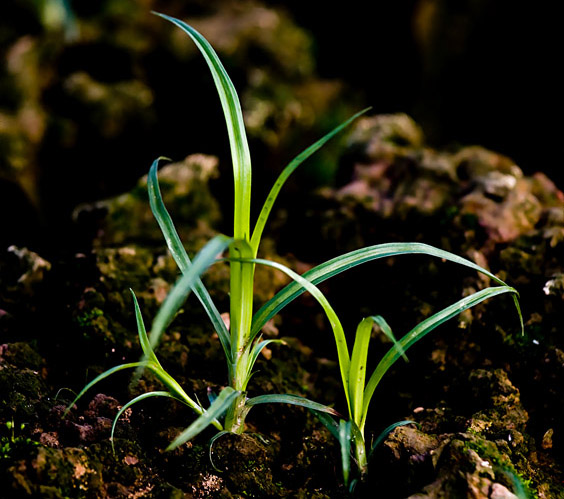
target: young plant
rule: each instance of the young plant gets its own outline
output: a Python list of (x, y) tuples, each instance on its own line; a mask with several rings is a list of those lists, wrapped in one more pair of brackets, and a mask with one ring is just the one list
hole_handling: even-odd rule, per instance
[[(484, 269), (469, 261), (447, 252), (419, 243), (391, 243), (364, 248), (348, 253), (318, 266), (301, 276), (279, 263), (257, 258), (263, 231), (277, 196), (285, 182), (298, 166), (366, 110), (359, 112), (327, 134), (292, 160), (284, 169), (274, 184), (263, 205), (252, 231), (250, 222), (251, 198), (251, 162), (240, 103), (232, 82), (214, 50), (204, 37), (183, 21), (161, 14), (156, 14), (177, 26), (190, 36), (206, 60), (219, 95), (228, 131), (234, 175), (234, 212), (232, 236), (219, 235), (206, 244), (192, 261), (186, 251), (163, 202), (159, 188), (157, 171), (160, 158), (154, 161), (148, 176), (148, 187), (151, 209), (162, 231), (168, 247), (182, 274), (160, 308), (152, 324), (150, 337), (146, 333), (136, 299), (134, 301), (139, 337), (144, 356), (140, 361), (121, 365), (108, 370), (89, 383), (78, 395), (71, 406), (93, 385), (117, 371), (130, 368), (150, 369), (168, 390), (143, 394), (127, 403), (117, 414), (114, 425), (121, 414), (132, 405), (149, 397), (162, 396), (176, 399), (191, 408), (199, 417), (167, 447), (171, 450), (184, 443), (212, 424), (221, 432), (241, 433), (244, 429), (246, 416), (252, 407), (265, 403), (286, 403), (305, 407), (317, 413), (340, 417), (334, 409), (293, 394), (269, 394), (248, 398), (247, 387), (260, 352), (268, 345), (279, 340), (262, 340), (260, 333), (267, 321), (305, 291), (310, 292), (323, 307), (331, 325), (337, 346), (341, 375), (348, 402), (350, 425), (362, 438), (355, 438), (357, 459), (362, 467), (363, 431), (369, 402), (380, 378), (401, 353), (426, 333), (408, 333), (382, 361), (364, 389), (364, 379), (359, 373), (362, 366), (366, 364), (366, 336), (367, 322), (363, 322), (359, 346), (353, 349), (353, 359), (349, 357), (347, 342), (341, 323), (317, 284), (352, 267), (387, 256), (406, 254), (424, 254), (461, 264), (483, 273), (499, 283), (499, 287), (481, 291), (449, 308), (453, 315), (492, 296), (517, 292)], [(204, 308), (218, 337), (226, 358), (228, 379), (227, 385), (207, 409), (187, 395), (177, 382), (162, 368), (154, 352), (162, 334), (191, 292), (195, 293)], [(228, 329), (200, 278), (207, 268), (219, 261), (228, 262), (230, 267), (230, 325)], [(253, 293), (255, 265), (267, 265), (287, 274), (293, 281), (280, 291), (253, 315)], [(221, 255), (228, 250), (229, 257), (221, 259)]]
[[(375, 391), (381, 379), (397, 360), (402, 357), (407, 361), (405, 351), (441, 324), (486, 299), (505, 293), (511, 293), (516, 297), (517, 291), (503, 284), (499, 286), (486, 288), (460, 300), (424, 320), (397, 341), (390, 327), (382, 316), (372, 316), (364, 319), (358, 324), (351, 358), (344, 349), (338, 350), (338, 359), (343, 375), (342, 379), (350, 418), (346, 423), (342, 420), (338, 423), (326, 414), (318, 413), (318, 417), (338, 440), (341, 446), (343, 475), (347, 485), (350, 469), (350, 449), (354, 448), (355, 460), (361, 480), (367, 474), (369, 461), (373, 452), (391, 431), (400, 426), (416, 422), (410, 420), (397, 422), (386, 428), (374, 442), (369, 453), (366, 448), (365, 427), (369, 406)], [(366, 383), (368, 348), (374, 323), (378, 325), (382, 331), (391, 341), (393, 345), (380, 361)], [(519, 304), (515, 298), (515, 303), (522, 329), (523, 325)], [(499, 279), (488, 273), (495, 281), (501, 284)]]

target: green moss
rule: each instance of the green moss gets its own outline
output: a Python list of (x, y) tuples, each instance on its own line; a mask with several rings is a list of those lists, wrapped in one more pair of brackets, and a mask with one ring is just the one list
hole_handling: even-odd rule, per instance
[(512, 489), (517, 493), (521, 490), (521, 495), (517, 496), (523, 498), (538, 499), (538, 495), (531, 487), (531, 480), (525, 478), (517, 471), (509, 458), (500, 452), (495, 443), (476, 436), (470, 440), (465, 441), (463, 449), (476, 452), (483, 460), (487, 461), (491, 464), (497, 480)]
[(94, 323), (97, 318), (103, 316), (104, 314), (102, 310), (96, 307), (84, 312), (75, 318), (76, 322), (82, 327), (86, 326), (90, 326)]

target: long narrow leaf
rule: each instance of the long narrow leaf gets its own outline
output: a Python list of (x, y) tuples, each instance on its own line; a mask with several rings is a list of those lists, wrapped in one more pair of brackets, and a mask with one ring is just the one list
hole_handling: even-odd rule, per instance
[(250, 408), (260, 404), (281, 403), (299, 406), (312, 410), (322, 412), (336, 416), (340, 416), (340, 414), (334, 409), (328, 406), (318, 403), (297, 395), (287, 394), (267, 394), (248, 399), (246, 402), (246, 406)]
[(339, 423), (331, 416), (324, 412), (312, 410), (312, 412), (328, 430), (334, 438), (339, 439)]
[[(146, 367), (151, 370), (156, 377), (160, 380), (171, 393), (175, 397), (191, 408), (199, 415), (203, 414), (204, 410), (199, 402), (194, 400), (186, 394), (184, 390), (176, 380), (159, 365), (159, 367), (149, 362)], [(216, 426), (219, 430), (222, 426), (217, 422)]]
[(284, 340), (276, 339), (266, 339), (268, 340), (259, 341), (254, 345), (251, 351), (248, 363), (247, 376), (247, 384), (252, 374), (252, 370), (254, 366), (259, 355), (265, 347), (272, 343), (285, 344)]
[[(191, 261), (181, 241), (170, 216), (164, 204), (160, 190), (157, 173), (159, 160), (163, 158), (159, 158), (153, 162), (150, 169), (147, 182), (148, 186), (149, 200), (152, 212), (160, 227), (170, 252), (182, 273), (186, 274), (192, 265)], [(192, 289), (202, 304), (210, 319), (214, 328), (218, 335), (227, 359), (230, 355), (230, 340), (228, 330), (201, 279), (197, 278)]]
[[(154, 362), (149, 360), (142, 361), (123, 364), (114, 367), (102, 373), (84, 387), (64, 412), (63, 417), (67, 415), (69, 411), (74, 405), (88, 390), (101, 381), (113, 374), (122, 370), (135, 368), (139, 369), (146, 368), (152, 371), (155, 376), (171, 391), (173, 396), (190, 407), (198, 414), (202, 414), (204, 411), (200, 405), (189, 397), (181, 387), (162, 367), (158, 362)], [(219, 429), (221, 429), (219, 422), (215, 421), (212, 423)]]
[[(478, 304), (487, 299), (506, 293), (518, 294), (516, 290), (508, 286), (502, 286), (498, 287), (491, 287), (477, 292), (460, 300), (421, 322), (403, 337), (399, 341), (400, 345), (405, 351), (415, 343), (440, 325), (464, 311)], [(361, 422), (360, 428), (364, 427), (366, 416), (371, 399), (378, 384), (383, 376), (398, 359), (402, 355), (396, 347), (392, 347), (383, 357), (368, 381), (365, 391), (364, 398), (363, 418)]]
[(165, 329), (169, 324), (185, 301), (191, 290), (194, 283), (200, 276), (216, 259), (229, 245), (232, 239), (222, 235), (215, 237), (206, 244), (195, 257), (191, 267), (187, 271), (177, 282), (161, 306), (153, 322), (150, 339), (150, 346), (154, 348)]
[[(141, 363), (138, 367), (137, 373), (135, 381), (138, 381), (142, 373), (143, 368), (147, 368), (151, 370), (156, 377), (170, 390), (172, 396), (192, 408), (198, 415), (204, 412), (200, 404), (191, 399), (175, 379), (162, 367), (155, 354), (151, 346), (147, 335), (139, 306), (134, 292), (130, 289), (133, 297), (139, 337), (140, 342), (146, 361)], [(222, 426), (218, 422), (216, 426)]]
[(264, 228), (277, 197), (282, 187), (291, 174), (306, 160), (337, 134), (340, 132), (357, 118), (368, 111), (371, 108), (366, 108), (345, 121), (301, 153), (292, 160), (284, 169), (275, 182), (262, 208), (254, 228), (251, 241), (251, 247), (253, 248), (254, 256), (256, 256)]
[[(333, 331), (336, 344), (343, 386), (348, 386), (349, 380), (350, 359), (345, 334), (342, 325), (336, 313), (322, 292), (312, 283), (282, 264), (268, 260), (262, 259), (246, 259), (241, 261), (256, 263), (275, 268), (281, 271), (290, 277), (302, 288), (310, 293), (318, 302), (322, 307), (329, 321)], [(350, 405), (348, 390), (346, 390), (347, 401)]]
[(197, 435), (216, 420), (222, 416), (234, 400), (242, 393), (230, 387), (225, 387), (217, 398), (204, 413), (200, 416), (173, 441), (167, 448), (167, 450), (172, 450), (183, 444)]
[(359, 324), (356, 331), (355, 340), (351, 356), (349, 383), (348, 387), (343, 387), (349, 391), (349, 397), (350, 403), (349, 412), (352, 419), (358, 424), (360, 423), (363, 404), (363, 400), (365, 384), (368, 349), (373, 324), (373, 320), (369, 317), (362, 320)]
[(65, 410), (63, 414), (63, 418), (67, 415), (70, 410), (83, 395), (91, 388), (99, 382), (113, 374), (122, 370), (134, 368), (145, 367), (149, 364), (148, 360), (143, 362), (135, 362), (123, 364), (114, 367), (104, 372), (98, 376), (86, 385), (79, 393), (72, 402)]
[(382, 444), (389, 434), (397, 428), (405, 425), (412, 424), (418, 425), (418, 423), (414, 421), (410, 420), (404, 420), (391, 424), (380, 433), (374, 442), (372, 446), (368, 458), (369, 462), (375, 450)]
[(156, 391), (144, 393), (136, 397), (127, 403), (119, 410), (114, 419), (112, 425), (110, 438), (112, 449), (115, 455), (114, 438), (114, 434), (117, 423), (122, 414), (129, 408), (133, 405), (139, 402), (148, 398), (160, 396), (163, 397), (168, 397), (176, 400), (180, 402), (184, 403), (184, 401), (165, 391)]
[[(443, 250), (421, 243), (388, 243), (368, 247), (353, 251), (330, 260), (304, 273), (302, 277), (314, 284), (318, 284), (344, 271), (370, 261), (386, 257), (409, 254), (422, 254), (450, 261), (473, 269), (486, 275), (499, 284), (506, 285), (500, 279), (487, 270), (468, 260)], [(266, 323), (270, 319), (289, 303), (302, 294), (306, 290), (298, 283), (294, 282), (289, 284), (259, 309), (253, 319), (252, 332), (251, 336), (254, 337)]]
[(204, 57), (210, 70), (219, 95), (225, 118), (229, 137), (233, 165), (235, 185), (235, 209), (234, 238), (250, 240), (251, 169), (251, 161), (240, 102), (233, 84), (215, 51), (209, 43), (200, 33), (183, 21), (166, 15), (154, 12), (157, 15), (171, 22), (188, 34), (194, 42)]
[(216, 467), (213, 461), (213, 455), (212, 451), (213, 445), (218, 439), (230, 433), (232, 433), (231, 432), (223, 430), (215, 434), (210, 440), (208, 446), (209, 444), (208, 456), (210, 463), (215, 470), (219, 472), (223, 471)]
[(140, 344), (147, 360), (153, 363), (159, 367), (161, 366), (150, 345), (139, 306), (134, 290), (130, 289), (133, 299), (135, 309), (135, 313), (137, 325)]
[(383, 317), (378, 315), (379, 316), (371, 316), (371, 319), (377, 324), (388, 339), (392, 342), (406, 362), (408, 362), (408, 359), (400, 343), (396, 339), (393, 333), (391, 328), (387, 322)]
[(349, 481), (350, 470), (351, 438), (351, 421), (340, 420), (338, 430), (338, 441), (340, 445), (342, 470), (343, 474), (343, 479), (345, 487), (348, 487)]
[(519, 302), (519, 294), (517, 291), (513, 296), (513, 300), (519, 317), (521, 330), (521, 334), (524, 335), (524, 325), (523, 318)]

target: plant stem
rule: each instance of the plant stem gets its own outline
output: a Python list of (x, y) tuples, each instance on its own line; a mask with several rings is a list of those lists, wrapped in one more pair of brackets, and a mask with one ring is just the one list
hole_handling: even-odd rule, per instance
[(367, 471), (368, 464), (365, 443), (364, 438), (362, 439), (356, 439), (354, 444), (355, 448), (355, 456), (358, 467), (360, 473), (361, 481)]
[(234, 433), (239, 434), (243, 433), (245, 425), (245, 419), (247, 411), (245, 406), (246, 400), (246, 393), (241, 393), (231, 405), (227, 411), (224, 426), (224, 430)]
[[(250, 335), (252, 318), (253, 290), (254, 265), (247, 263), (232, 262), (230, 276), (230, 311), (231, 333), (232, 360), (234, 364), (238, 364), (245, 352)], [(237, 258), (241, 258), (241, 254), (232, 248), (231, 252), (235, 254)], [(249, 256), (242, 255), (244, 258)]]
[[(242, 393), (235, 400), (229, 409), (226, 416), (225, 429), (235, 433), (242, 433), (244, 429), (244, 424), (246, 413), (245, 403), (246, 399), (245, 393), (249, 370), (249, 341), (251, 329), (253, 305), (254, 263), (231, 262), (230, 282), (231, 356), (232, 360), (230, 386)], [(230, 254), (235, 258), (253, 258), (253, 252), (247, 241), (236, 240), (230, 247)]]

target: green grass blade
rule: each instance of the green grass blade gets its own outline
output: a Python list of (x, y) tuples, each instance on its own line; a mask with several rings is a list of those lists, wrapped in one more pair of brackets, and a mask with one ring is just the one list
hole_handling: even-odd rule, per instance
[(311, 411), (328, 430), (334, 438), (339, 439), (339, 424), (333, 418), (333, 417), (324, 412), (316, 411), (313, 410)]
[(212, 453), (213, 444), (220, 438), (226, 435), (231, 433), (231, 432), (223, 430), (214, 435), (210, 440), (208, 445), (209, 445), (208, 455), (209, 461), (211, 465), (216, 471), (220, 472), (224, 471), (216, 467), (213, 461), (213, 451)]
[(345, 487), (348, 487), (350, 474), (351, 438), (351, 421), (340, 420), (338, 430), (338, 440), (341, 452), (341, 459), (343, 478)]
[(265, 347), (272, 343), (285, 344), (284, 340), (276, 339), (269, 339), (267, 340), (259, 341), (255, 343), (251, 351), (248, 364), (247, 373), (247, 379), (245, 387), (250, 379), (252, 374), (252, 370), (260, 354)]
[[(353, 251), (330, 260), (304, 273), (303, 277), (314, 284), (319, 284), (327, 279), (356, 266), (378, 259), (386, 257), (409, 254), (421, 254), (431, 256), (453, 262), (468, 267), (486, 275), (499, 284), (506, 285), (500, 279), (487, 270), (468, 260), (443, 250), (421, 243), (388, 243), (368, 247)], [(258, 310), (253, 319), (252, 334), (253, 338), (269, 320), (288, 304), (304, 292), (304, 288), (299, 283), (293, 282), (284, 288)]]
[(118, 420), (123, 413), (129, 408), (133, 405), (146, 399), (151, 397), (155, 397), (159, 396), (172, 398), (178, 401), (184, 402), (168, 392), (164, 391), (155, 391), (142, 394), (136, 397), (124, 405), (118, 412), (115, 417), (112, 425), (110, 439), (113, 453), (115, 454), (114, 439), (114, 434), (115, 430)]
[(251, 171), (251, 161), (240, 102), (233, 84), (215, 51), (209, 43), (200, 33), (183, 21), (166, 15), (154, 12), (157, 15), (171, 22), (188, 34), (201, 52), (209, 67), (217, 90), (219, 95), (225, 118), (229, 137), (233, 165), (235, 186), (235, 193), (234, 238), (249, 240), (250, 236)]
[(351, 417), (357, 425), (360, 424), (363, 402), (365, 384), (368, 348), (371, 336), (373, 321), (371, 316), (362, 320), (359, 324), (356, 331), (355, 340), (351, 356), (349, 380), (349, 385), (344, 389), (348, 389), (350, 403), (349, 412)]
[(516, 292), (517, 293), (513, 295), (513, 300), (519, 317), (521, 329), (521, 334), (524, 335), (524, 325), (523, 318), (519, 302), (519, 294)]
[[(163, 384), (170, 392), (173, 396), (194, 410), (199, 416), (205, 412), (201, 405), (186, 394), (184, 390), (176, 380), (159, 365), (158, 367), (150, 362), (147, 366), (153, 373)], [(219, 430), (222, 426), (217, 422), (216, 426)]]
[(154, 349), (165, 329), (173, 319), (176, 314), (185, 301), (191, 290), (195, 282), (200, 276), (230, 244), (232, 239), (222, 235), (215, 237), (206, 244), (195, 257), (191, 267), (187, 271), (177, 282), (161, 306), (153, 322), (150, 339), (150, 346)]
[(167, 450), (172, 450), (178, 447), (194, 437), (223, 415), (234, 400), (242, 393), (230, 387), (225, 387), (217, 398), (204, 413), (200, 416), (173, 441), (167, 448)]
[[(136, 368), (147, 368), (152, 371), (159, 380), (172, 392), (172, 396), (193, 409), (196, 413), (201, 414), (204, 412), (200, 405), (190, 398), (181, 387), (162, 367), (158, 362), (156, 363), (147, 360), (143, 361), (122, 364), (114, 367), (106, 371), (98, 376), (84, 387), (64, 412), (63, 417), (67, 415), (69, 411), (80, 398), (91, 388), (96, 384), (113, 374), (122, 370)], [(216, 421), (212, 422), (219, 430), (222, 426)]]
[(391, 424), (380, 433), (374, 442), (372, 446), (368, 457), (368, 461), (370, 461), (375, 450), (382, 444), (389, 434), (393, 431), (398, 427), (403, 426), (410, 424), (414, 424), (419, 426), (417, 422), (410, 420), (404, 420)]
[[(437, 327), (450, 319), (455, 317), (462, 312), (478, 304), (487, 299), (506, 293), (517, 294), (516, 290), (508, 286), (502, 286), (498, 287), (491, 287), (477, 292), (460, 300), (421, 322), (403, 337), (399, 341), (400, 345), (405, 351), (422, 338)], [(378, 384), (383, 376), (398, 359), (402, 355), (395, 346), (387, 352), (381, 360), (367, 383), (364, 396), (363, 418), (360, 427), (364, 427), (366, 416), (371, 399)]]
[[(350, 359), (345, 334), (341, 323), (336, 313), (322, 292), (312, 283), (282, 264), (268, 260), (262, 259), (235, 259), (238, 261), (250, 262), (271, 267), (281, 271), (293, 279), (297, 285), (308, 291), (318, 302), (322, 307), (329, 321), (333, 331), (336, 344), (343, 385), (348, 386)], [(346, 390), (347, 401), (350, 405), (348, 398), (348, 390)]]
[(155, 375), (170, 391), (172, 396), (192, 408), (198, 414), (202, 414), (204, 411), (200, 405), (189, 397), (175, 379), (167, 373), (158, 360), (150, 344), (144, 325), (140, 309), (134, 292), (130, 289), (134, 300), (138, 332), (141, 346), (147, 361), (142, 364), (138, 369), (135, 381), (138, 381), (142, 373), (143, 368), (149, 368)]
[(144, 323), (137, 299), (134, 291), (130, 288), (133, 299), (135, 310), (136, 319), (140, 344), (147, 360), (162, 368), (151, 347), (149, 342)]
[(408, 359), (400, 343), (396, 339), (393, 333), (391, 328), (387, 322), (383, 317), (378, 315), (379, 316), (371, 316), (371, 319), (380, 327), (382, 331), (385, 335), (394, 345), (398, 350), (398, 351), (407, 363)]
[(328, 406), (318, 403), (297, 395), (287, 394), (268, 394), (251, 398), (246, 401), (246, 406), (250, 408), (260, 404), (281, 403), (303, 407), (308, 409), (333, 415), (339, 417), (340, 415), (336, 410)]
[[(152, 212), (160, 227), (170, 252), (177, 264), (183, 274), (187, 273), (192, 265), (191, 261), (181, 241), (170, 216), (164, 204), (159, 186), (158, 177), (158, 166), (159, 160), (164, 158), (159, 158), (153, 162), (150, 169), (147, 182), (148, 186), (149, 200)], [(202, 281), (199, 278), (194, 281), (193, 291), (200, 301), (208, 315), (214, 328), (218, 335), (227, 358), (229, 358), (230, 346), (230, 342), (229, 333), (216, 307)]]
[(255, 256), (256, 256), (264, 228), (277, 197), (284, 184), (289, 177), (301, 164), (357, 118), (371, 109), (366, 108), (345, 121), (301, 153), (292, 160), (284, 169), (275, 182), (262, 208), (254, 228), (251, 240), (251, 246)]
[(99, 382), (113, 374), (122, 370), (134, 368), (145, 367), (150, 363), (145, 361), (143, 362), (135, 362), (123, 364), (114, 367), (104, 372), (98, 376), (86, 385), (79, 393), (72, 402), (65, 410), (63, 414), (63, 418), (67, 415), (70, 410), (83, 395), (91, 388)]

